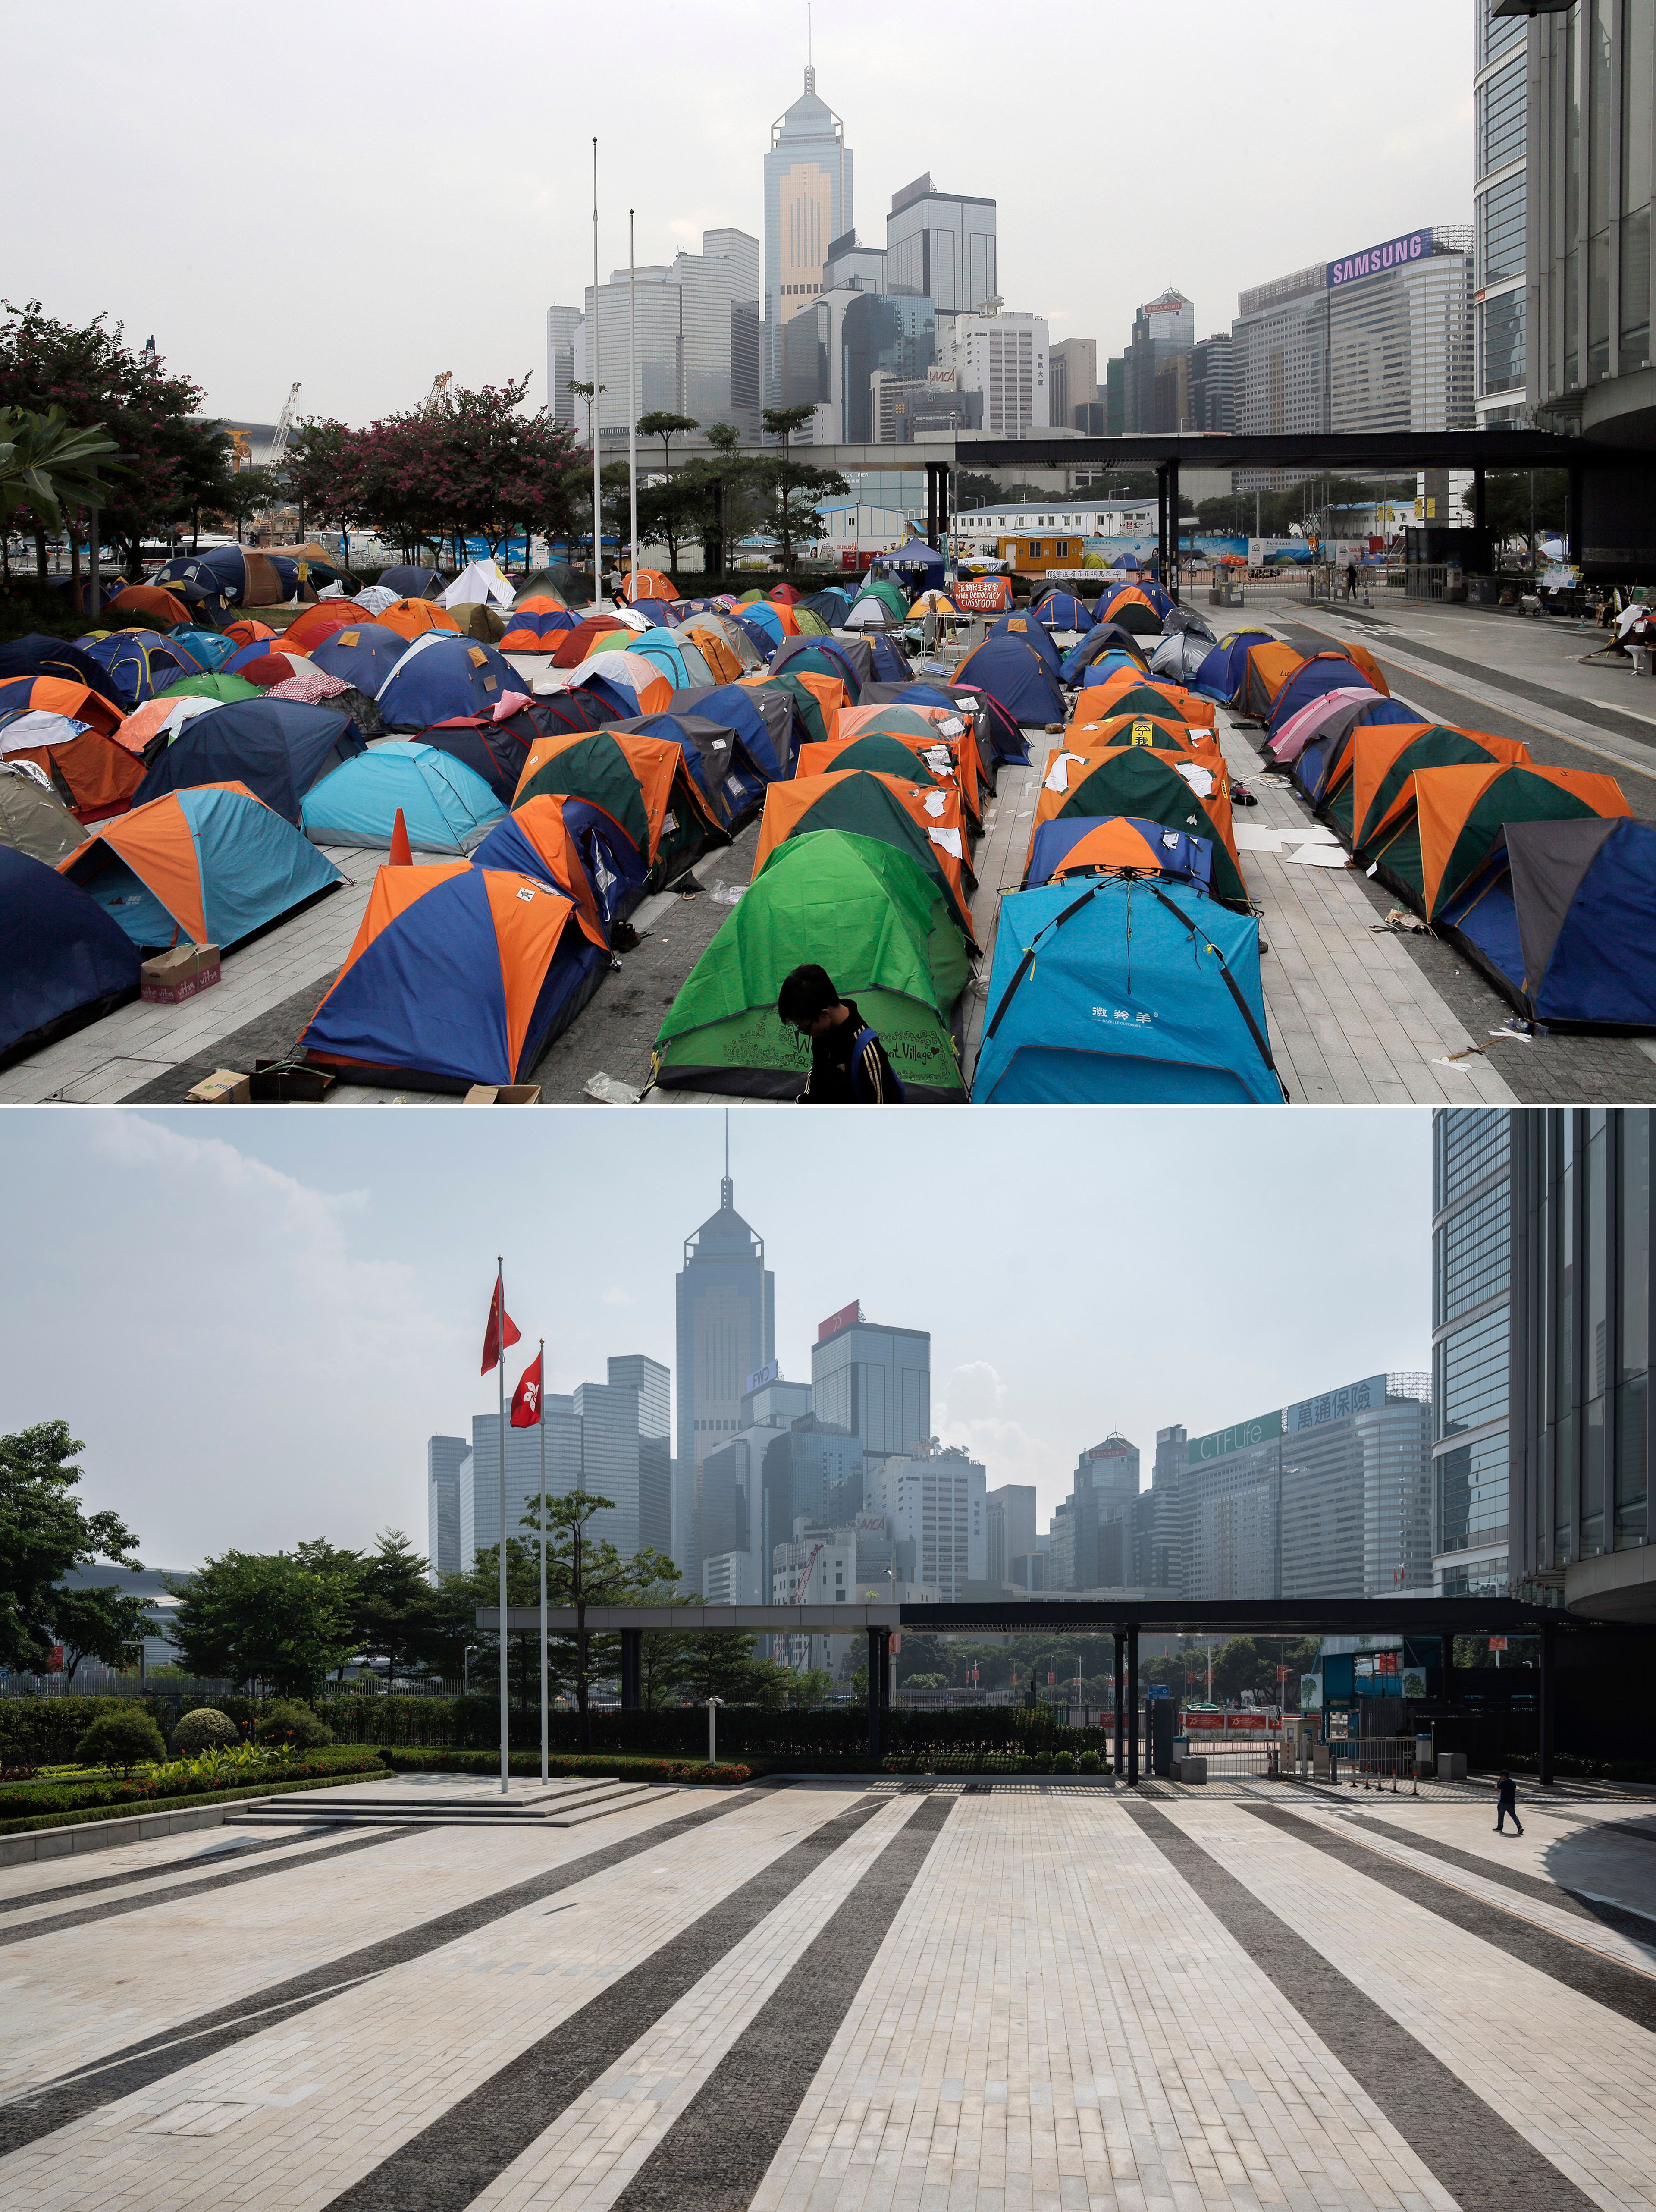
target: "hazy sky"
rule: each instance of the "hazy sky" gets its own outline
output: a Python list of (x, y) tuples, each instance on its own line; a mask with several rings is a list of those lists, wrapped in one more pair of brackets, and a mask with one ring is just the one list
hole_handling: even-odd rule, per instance
[[(718, 1111), (11, 1109), (0, 1117), (7, 1163), (7, 1265), (0, 1273), (0, 1432), (61, 1414), (86, 1443), (87, 1502), (116, 1507), (139, 1532), (145, 1564), (180, 1568), (227, 1546), (276, 1549), (317, 1534), (354, 1544), (394, 1523), (425, 1545), (425, 1438), (462, 1433), (496, 1395), (477, 1370), (496, 1251), (506, 1255), (508, 1307), (526, 1340), (508, 1356), (508, 1383), (544, 1332), (552, 1390), (603, 1377), (609, 1354), (637, 1351), (673, 1363), (673, 1284), (684, 1241), (718, 1206), (723, 1117)], [(1283, 1109), (732, 1114), (735, 1197), (776, 1272), (778, 1352), (785, 1375), (807, 1380), (817, 1321), (858, 1297), (870, 1319), (931, 1330), (934, 1426), (985, 1460), (990, 1481), (1035, 1481), (1044, 1528), (1082, 1449), (1119, 1425), (1151, 1457), (1156, 1428), (1181, 1420), (1194, 1435), (1377, 1371), (1429, 1364), (1429, 1116), (1423, 1109)]]
[[(66, 0), (63, 6), (7, 11), (8, 138), (14, 215), (5, 246), (4, 292), (78, 321), (105, 309), (206, 387), (212, 411), (268, 422), (297, 378), (302, 410), (359, 421), (418, 402), (440, 369), (472, 385), (534, 370), (531, 398), (543, 401), (545, 307), (579, 301), (591, 273), (590, 139), (599, 136), (603, 271), (627, 261), (627, 208), (637, 209), (639, 260), (664, 261), (722, 224), (762, 234), (761, 165), (771, 125), (802, 89), (805, 0), (632, 0), (623, 11), (550, 0), (499, 0), (470, 13), (445, 0), (292, 0), (281, 11), (203, 9), (197, 0)], [(1181, 5), (1009, 10), (1001, 0), (955, 0), (945, 9), (843, 0), (815, 10), (818, 89), (844, 119), (855, 163), (855, 220), (865, 242), (882, 244), (891, 193), (928, 168), (943, 188), (998, 199), (1000, 280), (1008, 304), (1119, 352), (1137, 304), (1175, 283), (1196, 301), (1198, 335), (1230, 325), (1238, 289), (1427, 223), (1471, 220), (1472, 18), (1470, 0), (1181, 0)]]

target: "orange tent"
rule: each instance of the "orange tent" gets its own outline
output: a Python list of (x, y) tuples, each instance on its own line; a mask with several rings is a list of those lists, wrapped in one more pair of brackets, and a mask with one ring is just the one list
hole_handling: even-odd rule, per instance
[(222, 634), (240, 646), (276, 636), (276, 632), (268, 625), (250, 617), (244, 617), (225, 626)]
[(318, 603), (305, 609), (282, 635), (282, 649), (307, 653), (340, 630), (362, 625), (363, 610), (351, 602), (331, 601)]
[(1216, 710), (1212, 702), (1198, 697), (1186, 687), (1149, 677), (1128, 669), (1113, 670), (1103, 681), (1083, 687), (1077, 699), (1074, 718), (1077, 721), (1101, 720), (1112, 711), (1113, 702), (1126, 692), (1142, 689), (1161, 695), (1186, 723), (1211, 731), (1216, 728)]
[(609, 940), (594, 890), (575, 836), (565, 822), (563, 798), (539, 793), (519, 805), (472, 857), (477, 866), (502, 866), (507, 864), (500, 855), (500, 830), (507, 825), (519, 832), (549, 872), (552, 882), (574, 901), (595, 942)]
[[(841, 678), (801, 669), (796, 666), (783, 672), (786, 677), (805, 687), (818, 701), (825, 730), (832, 730), (835, 715), (848, 703), (848, 693)], [(762, 671), (739, 678), (743, 685), (758, 685), (779, 680)]]
[[(1409, 783), (1416, 770), (1457, 765), (1480, 766), (1484, 759), (1511, 765), (1528, 763), (1532, 757), (1523, 742), (1453, 726), (1417, 723), (1362, 726), (1356, 730), (1324, 803), (1337, 827), (1346, 832), (1354, 852), (1384, 836), (1388, 822), (1407, 801)], [(1351, 788), (1341, 797), (1348, 779)]]
[(191, 617), (187, 605), (161, 586), (128, 584), (104, 603), (112, 611), (139, 612), (167, 625), (189, 623)]
[(1087, 753), (1128, 745), (1144, 745), (1164, 750), (1177, 750), (1201, 761), (1228, 782), (1228, 771), (1214, 733), (1184, 723), (1171, 710), (1162, 716), (1129, 713), (1083, 720), (1079, 713), (1065, 734), (1065, 745), (1073, 751)]
[(772, 851), (789, 837), (820, 826), (879, 836), (877, 823), (893, 800), (913, 824), (907, 839), (941, 873), (962, 927), (971, 933), (967, 891), (976, 884), (967, 859), (966, 824), (958, 789), (921, 786), (891, 775), (856, 769), (793, 779), (768, 786), (754, 867), (756, 878)]
[(1130, 870), (1161, 874), (1168, 857), (1137, 823), (1123, 816), (1103, 818), (1077, 840), (1052, 870), (1047, 881), (1059, 882), (1094, 871)]
[[(1034, 830), (1069, 811), (1165, 820), (1167, 825), (1210, 836), (1224, 847), (1240, 880), (1243, 875), (1234, 842), (1228, 776), (1208, 770), (1205, 763), (1147, 748), (1115, 747), (1083, 754), (1062, 753), (1052, 756), (1040, 791), (1029, 840), (1032, 852)], [(1127, 777), (1136, 785), (1144, 777), (1178, 801), (1176, 811), (1152, 806), (1137, 789), (1127, 787)], [(1098, 771), (1103, 770), (1097, 803), (1077, 808), (1072, 804)], [(1123, 775), (1110, 773), (1119, 763)]]
[[(830, 741), (845, 740), (875, 729), (891, 736), (916, 752), (927, 756), (939, 744), (947, 750), (953, 763), (953, 773), (974, 820), (980, 817), (982, 799), (990, 787), (977, 744), (974, 718), (952, 707), (943, 708), (905, 701), (840, 708), (829, 727)], [(904, 723), (918, 719), (931, 726), (934, 735), (928, 738)]]
[(1288, 645), (1276, 641), (1253, 646), (1247, 651), (1239, 686), (1231, 703), (1240, 711), (1261, 720), (1267, 719), (1279, 693), (1290, 677), (1304, 664), (1307, 657)]
[[(1413, 823), (1400, 811), (1392, 840), (1380, 852), (1381, 865), (1419, 895), (1427, 921), (1465, 884), (1500, 841), (1509, 821), (1630, 816), (1631, 809), (1616, 778), (1603, 773), (1492, 762), (1487, 765), (1448, 766), (1419, 770), (1411, 779)], [(1417, 878), (1407, 848), (1413, 842), (1418, 854)]]
[[(689, 774), (683, 747), (670, 740), (606, 726), (593, 731), (561, 732), (536, 739), (526, 757), (513, 797), (513, 811), (530, 796), (580, 797), (604, 809), (631, 838), (652, 866), (661, 855), (664, 836), (675, 840), (688, 830), (709, 830), (716, 842), (728, 842)], [(570, 753), (577, 753), (581, 773), (577, 788), (563, 793), (557, 788), (556, 763)]]
[(61, 715), (88, 725), (105, 735), (112, 734), (124, 716), (123, 709), (97, 692), (70, 678), (40, 676), (22, 676), (0, 680), (0, 715), (27, 710)]
[[(439, 629), (458, 634), (461, 627), (449, 611), (431, 601), (405, 598), (394, 602), (372, 618), (375, 623), (391, 629), (410, 641), (430, 630)], [(360, 608), (350, 619), (360, 623), (363, 617)]]
[(737, 683), (745, 672), (745, 665), (724, 636), (710, 623), (697, 624), (693, 622), (684, 624), (682, 635), (701, 652), (716, 681), (720, 684)]
[(670, 603), (677, 600), (681, 594), (670, 577), (658, 570), (645, 568), (630, 572), (622, 585), (620, 595), (629, 602), (646, 599)]

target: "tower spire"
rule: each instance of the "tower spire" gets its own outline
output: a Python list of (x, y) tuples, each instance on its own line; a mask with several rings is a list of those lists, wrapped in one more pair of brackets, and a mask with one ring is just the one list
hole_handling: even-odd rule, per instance
[(725, 1113), (725, 1172), (721, 1185), (721, 1206), (727, 1211), (733, 1206), (733, 1187), (730, 1170), (730, 1116), (728, 1108)]
[(807, 93), (814, 93), (816, 88), (812, 26), (812, 12), (810, 0), (807, 0), (807, 62), (804, 75), (804, 88)]

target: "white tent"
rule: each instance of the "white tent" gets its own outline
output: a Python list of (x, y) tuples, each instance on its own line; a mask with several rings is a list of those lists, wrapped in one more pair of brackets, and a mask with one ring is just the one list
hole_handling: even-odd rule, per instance
[(514, 605), (515, 591), (492, 558), (470, 562), (440, 595), (440, 605), (448, 609), (464, 604), (486, 604), (490, 599), (507, 609)]

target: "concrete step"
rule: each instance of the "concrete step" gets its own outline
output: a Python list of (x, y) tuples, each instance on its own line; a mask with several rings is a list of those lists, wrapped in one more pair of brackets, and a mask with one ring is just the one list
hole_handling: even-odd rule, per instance
[(670, 1788), (601, 1779), (526, 1784), (514, 1778), (505, 1795), (470, 1777), (421, 1775), (318, 1793), (300, 1792), (240, 1805), (227, 1819), (239, 1826), (286, 1823), (297, 1817), (322, 1819), (338, 1825), (379, 1826), (409, 1824), (571, 1827), (629, 1807), (674, 1794)]

